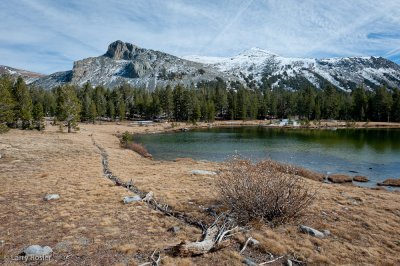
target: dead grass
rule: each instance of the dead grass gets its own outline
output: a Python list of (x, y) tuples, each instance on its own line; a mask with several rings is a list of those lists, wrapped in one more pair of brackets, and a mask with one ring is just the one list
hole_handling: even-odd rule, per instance
[(148, 151), (145, 146), (141, 145), (143, 144), (133, 142), (129, 142), (129, 143), (124, 144), (124, 148), (129, 149), (133, 151), (146, 158), (152, 158), (152, 156)]
[[(154, 192), (157, 200), (162, 201), (177, 209), (202, 218), (208, 217), (205, 208), (219, 209), (220, 204), (215, 188), (216, 176), (196, 176), (189, 174), (192, 169), (211, 170), (215, 171), (224, 167), (219, 164), (193, 160), (159, 161), (148, 160), (129, 150), (121, 149), (115, 135), (127, 130), (137, 133), (163, 131), (168, 125), (133, 127), (128, 124), (115, 125), (110, 123), (101, 125), (82, 125), (80, 132), (73, 134), (57, 133), (57, 127), (47, 126), (45, 132), (12, 130), (0, 137), (0, 149), (3, 156), (0, 160), (0, 241), (5, 240), (4, 251), (6, 257), (14, 256), (29, 244), (50, 245), (55, 252), (50, 265), (68, 264), (73, 265), (113, 265), (119, 263), (127, 265), (139, 265), (147, 261), (153, 250), (167, 247), (185, 240), (195, 240), (201, 237), (201, 232), (174, 219), (162, 216), (157, 212), (148, 208), (146, 204), (122, 204), (120, 199), (128, 194), (124, 189), (112, 185), (102, 176), (101, 161), (98, 150), (94, 148), (89, 134), (108, 151), (111, 170), (126, 182), (131, 179), (142, 189)], [(399, 265), (400, 239), (398, 233), (400, 229), (400, 193), (354, 187), (336, 186), (305, 180), (310, 187), (318, 190), (316, 201), (307, 212), (307, 219), (302, 223), (320, 230), (329, 229), (332, 236), (319, 240), (299, 232), (296, 225), (284, 225), (272, 229), (260, 224), (248, 233), (261, 242), (260, 252), (250, 247), (244, 256), (260, 256), (260, 263), (264, 252), (289, 254), (312, 265), (339, 264)], [(163, 256), (163, 263), (173, 265), (241, 265), (242, 256), (237, 255), (239, 247), (233, 245), (217, 252), (198, 257), (185, 259)], [(58, 201), (43, 202), (42, 197), (48, 193), (59, 193), (61, 197)], [(175, 235), (167, 231), (173, 226), (178, 226), (182, 229)], [(189, 127), (183, 123), (180, 127)]]

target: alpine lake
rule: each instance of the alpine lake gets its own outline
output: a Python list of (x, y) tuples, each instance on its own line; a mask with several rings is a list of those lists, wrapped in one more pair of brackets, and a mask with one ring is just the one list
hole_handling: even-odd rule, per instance
[(350, 175), (361, 175), (370, 178), (370, 183), (356, 183), (363, 186), (373, 187), (380, 182), (390, 177), (395, 178), (400, 178), (400, 129), (316, 129), (276, 128), (257, 126), (249, 126), (247, 127), (225, 127), (201, 129), (192, 129), (186, 132), (163, 133), (140, 135), (134, 137), (136, 142), (144, 144), (155, 160), (172, 160), (179, 157), (188, 157), (198, 160), (223, 161), (236, 154), (255, 161), (267, 158), (304, 167), (325, 174), (340, 173)]

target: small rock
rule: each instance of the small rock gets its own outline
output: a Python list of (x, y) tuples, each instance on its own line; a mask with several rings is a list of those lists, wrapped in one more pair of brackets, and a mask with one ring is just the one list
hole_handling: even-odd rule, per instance
[(59, 194), (47, 194), (44, 198), (44, 200), (48, 201), (51, 200), (55, 200), (60, 198)]
[(363, 176), (354, 176), (353, 181), (360, 182), (368, 182), (369, 180), (367, 177)]
[(248, 246), (254, 247), (259, 245), (261, 243), (259, 241), (253, 238), (251, 238), (248, 244), (250, 245)]
[(123, 203), (125, 204), (133, 202), (141, 201), (141, 197), (137, 195), (133, 196), (127, 196), (123, 198)]
[(84, 237), (80, 237), (77, 241), (80, 245), (84, 245), (85, 246), (90, 244), (90, 240), (88, 238)]
[(174, 233), (174, 234), (178, 233), (181, 229), (181, 228), (177, 226), (174, 226), (170, 228), (169, 227), (168, 231)]
[(329, 181), (333, 183), (343, 183), (352, 182), (353, 178), (351, 176), (339, 174), (334, 174), (336, 175), (330, 175), (328, 178)]
[(288, 259), (287, 262), (287, 266), (292, 266), (293, 265), (291, 260)]
[(69, 241), (60, 241), (62, 242), (58, 242), (55, 246), (55, 250), (59, 252), (66, 252), (71, 250), (71, 244), (73, 244)]
[(330, 236), (331, 233), (330, 230), (325, 229), (325, 230), (322, 231), (322, 233), (323, 233), (325, 237)]
[(304, 233), (308, 234), (312, 236), (320, 238), (324, 238), (325, 236), (323, 232), (322, 234), (322, 232), (310, 227), (302, 225), (300, 225), (300, 231)]
[(53, 251), (49, 246), (45, 246), (43, 247), (39, 245), (31, 245), (23, 250), (21, 254), (25, 256), (46, 256), (50, 255)]
[(377, 184), (379, 186), (387, 186), (400, 187), (400, 178), (389, 178), (385, 180), (384, 181)]
[(258, 264), (254, 262), (254, 261), (249, 258), (245, 258), (243, 261), (244, 264), (248, 266), (258, 266)]
[(198, 175), (216, 175), (217, 173), (213, 171), (199, 170), (193, 170), (192, 169), (191, 174)]

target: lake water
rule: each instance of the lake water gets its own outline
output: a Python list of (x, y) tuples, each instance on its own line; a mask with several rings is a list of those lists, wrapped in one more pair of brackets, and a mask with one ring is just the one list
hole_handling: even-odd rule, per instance
[(331, 130), (291, 129), (260, 127), (224, 127), (222, 128), (197, 129), (186, 132), (154, 134), (135, 136), (136, 140), (146, 146), (156, 160), (172, 160), (178, 157), (188, 157), (213, 161), (222, 161), (235, 154), (239, 154), (254, 161), (266, 158), (301, 166), (323, 173), (342, 173), (352, 175), (366, 175), (372, 182), (365, 185), (370, 186), (389, 177), (400, 178), (400, 129), (343, 129)]

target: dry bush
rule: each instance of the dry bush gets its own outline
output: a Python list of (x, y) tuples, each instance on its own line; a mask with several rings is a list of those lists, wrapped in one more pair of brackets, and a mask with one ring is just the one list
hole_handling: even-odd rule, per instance
[(147, 151), (146, 147), (141, 144), (132, 142), (129, 142), (124, 145), (125, 148), (130, 149), (134, 151), (142, 156), (146, 158), (150, 158), (153, 156)]
[(227, 169), (221, 175), (217, 182), (220, 194), (223, 202), (241, 224), (246, 224), (254, 220), (265, 222), (274, 225), (286, 223), (295, 220), (303, 215), (305, 210), (311, 203), (315, 196), (315, 192), (308, 187), (303, 178), (296, 175), (296, 168), (287, 165), (285, 170), (278, 164), (270, 160), (265, 160), (254, 164), (247, 160), (239, 158), (234, 158), (228, 161)]

